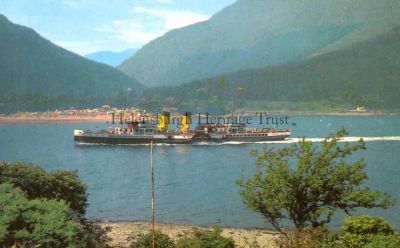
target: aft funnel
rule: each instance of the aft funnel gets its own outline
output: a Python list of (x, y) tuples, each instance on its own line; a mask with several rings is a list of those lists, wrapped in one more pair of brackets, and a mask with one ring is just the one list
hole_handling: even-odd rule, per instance
[(191, 114), (190, 112), (186, 112), (181, 118), (180, 127), (180, 131), (181, 133), (185, 133), (189, 131), (190, 126), (191, 122)]
[(170, 113), (168, 112), (163, 112), (158, 118), (158, 123), (157, 128), (159, 132), (166, 132), (168, 129), (168, 125), (170, 122)]

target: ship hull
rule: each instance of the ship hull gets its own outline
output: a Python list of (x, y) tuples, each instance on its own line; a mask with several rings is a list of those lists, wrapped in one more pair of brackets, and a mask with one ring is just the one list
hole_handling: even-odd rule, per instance
[(245, 143), (258, 142), (275, 141), (279, 141), (283, 140), (290, 135), (276, 135), (274, 136), (250, 137), (205, 137), (189, 139), (158, 138), (153, 138), (121, 137), (107, 137), (85, 136), (74, 136), (74, 141), (79, 144), (79, 143), (86, 144), (100, 144), (113, 145), (148, 144), (152, 142), (156, 144), (187, 144), (203, 142), (219, 143), (230, 142), (241, 142)]
[(259, 142), (276, 141), (280, 141), (285, 139), (290, 136), (290, 132), (282, 132), (260, 133), (246, 133), (224, 134), (212, 133), (208, 134), (206, 133), (200, 132), (195, 134), (192, 138), (192, 143), (207, 142), (220, 143), (233, 142), (250, 143)]
[(86, 144), (95, 144), (118, 145), (122, 145), (139, 144), (137, 145), (144, 144), (150, 144), (153, 140), (153, 143), (158, 144), (186, 144), (190, 143), (190, 141), (183, 139), (182, 140), (178, 139), (170, 139), (150, 138), (122, 137), (107, 137), (85, 136), (74, 136), (74, 141), (79, 144), (79, 143)]

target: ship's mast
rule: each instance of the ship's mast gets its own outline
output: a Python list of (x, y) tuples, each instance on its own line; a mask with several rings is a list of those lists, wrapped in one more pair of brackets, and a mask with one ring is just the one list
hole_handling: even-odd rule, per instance
[(244, 88), (239, 86), (239, 87), (236, 88), (234, 92), (233, 99), (233, 103), (231, 115), (232, 121), (233, 123), (234, 114), (236, 110), (236, 102), (238, 97), (238, 93), (244, 89)]

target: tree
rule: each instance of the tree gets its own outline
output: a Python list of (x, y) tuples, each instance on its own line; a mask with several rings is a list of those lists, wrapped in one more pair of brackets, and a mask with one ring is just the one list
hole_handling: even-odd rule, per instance
[(52, 172), (48, 172), (37, 166), (23, 164), (19, 162), (12, 164), (13, 163), (0, 162), (0, 183), (10, 182), (16, 187), (21, 188), (29, 199), (44, 198), (50, 199), (65, 200), (73, 211), (79, 215), (84, 216), (87, 205), (86, 185), (81, 182), (78, 177), (77, 171), (73, 171), (57, 170)]
[(19, 188), (13, 188), (10, 183), (0, 184), (0, 244), (5, 247), (9, 247), (17, 243), (26, 247), (32, 247), (36, 246), (45, 247), (86, 247), (86, 233), (82, 225), (71, 216), (71, 212), (65, 201), (35, 199), (31, 200), (27, 199), (24, 193)]
[[(56, 170), (52, 172), (48, 172), (37, 166), (23, 164), (18, 162), (13, 164), (13, 163), (0, 162), (0, 184), (5, 183), (11, 184), (16, 188), (23, 191), (24, 197), (30, 200), (36, 200), (46, 205), (53, 204), (58, 205), (54, 202), (60, 202), (67, 206), (69, 217), (74, 219), (80, 227), (84, 229), (86, 247), (106, 248), (110, 247), (109, 245), (110, 239), (107, 235), (109, 229), (101, 227), (99, 224), (86, 220), (84, 215), (86, 211), (87, 201), (86, 185), (78, 179), (77, 171)], [(53, 218), (59, 218), (60, 223), (63, 223), (63, 215), (56, 214)], [(37, 229), (43, 231), (44, 236), (48, 231), (44, 229)], [(4, 212), (4, 219), (9, 215)], [(38, 211), (38, 218), (42, 212)], [(3, 216), (0, 213), (0, 221)], [(52, 246), (56, 248), (61, 246)]]
[(319, 147), (304, 138), (292, 146), (280, 149), (265, 146), (262, 151), (254, 150), (250, 152), (256, 159), (256, 169), (254, 175), (246, 180), (243, 175), (237, 180), (240, 187), (240, 193), (245, 204), (250, 208), (262, 214), (264, 218), (283, 234), (280, 224), (281, 219), (289, 219), (298, 230), (307, 227), (321, 227), (330, 222), (335, 211), (340, 209), (349, 214), (359, 208), (373, 208), (377, 207), (386, 208), (394, 204), (387, 194), (364, 187), (363, 184), (368, 177), (363, 170), (366, 164), (362, 158), (352, 162), (348, 162), (347, 158), (357, 151), (366, 149), (362, 139), (354, 144), (345, 143), (341, 145), (338, 141), (348, 133), (343, 129), (325, 138)]

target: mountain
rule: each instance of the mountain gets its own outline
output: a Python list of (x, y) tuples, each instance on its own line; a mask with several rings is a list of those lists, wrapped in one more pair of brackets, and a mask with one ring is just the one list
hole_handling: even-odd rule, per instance
[(115, 67), (119, 65), (134, 54), (137, 50), (138, 49), (128, 49), (121, 52), (105, 51), (101, 51), (92, 53), (85, 56), (87, 58), (91, 60)]
[(100, 63), (93, 62), (57, 46), (45, 39), (29, 28), (11, 23), (5, 16), (0, 14), (0, 112), (29, 109), (30, 110), (60, 107), (79, 106), (83, 107), (101, 104), (107, 104), (111, 101), (122, 97), (127, 88), (139, 89), (143, 87), (140, 83), (115, 69)]
[(199, 80), (173, 87), (162, 87), (146, 90), (142, 97), (144, 102), (156, 99), (163, 99), (159, 105), (172, 105), (177, 106), (184, 110), (197, 111), (208, 111), (217, 109), (216, 106), (222, 106), (225, 111), (232, 107), (232, 98), (237, 98), (242, 108), (261, 109), (271, 109), (314, 110), (340, 110), (364, 106), (369, 109), (400, 110), (400, 100), (399, 96), (400, 88), (400, 25), (385, 33), (365, 41), (355, 43), (345, 48), (320, 54), (301, 61), (255, 69), (250, 69), (203, 80)]
[(367, 40), (388, 31), (400, 22), (400, 0), (345, 0), (327, 1), (305, 0), (239, 0), (232, 5), (222, 10), (207, 21), (171, 31), (146, 45), (133, 56), (117, 68), (149, 86), (178, 85), (185, 82), (207, 78), (240, 70), (283, 64), (299, 61), (317, 55), (345, 48), (355, 43)]

